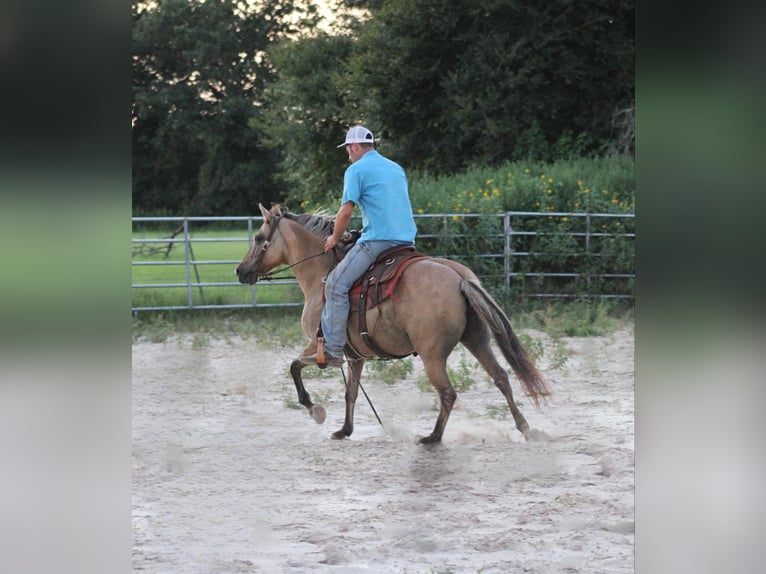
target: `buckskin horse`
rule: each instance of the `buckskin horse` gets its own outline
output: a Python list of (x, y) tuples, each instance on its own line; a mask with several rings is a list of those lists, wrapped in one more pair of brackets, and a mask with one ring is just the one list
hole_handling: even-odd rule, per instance
[[(331, 436), (339, 440), (353, 433), (354, 408), (363, 366), (366, 359), (402, 357), (412, 354), (419, 355), (430, 383), (439, 394), (440, 408), (433, 431), (417, 442), (426, 444), (440, 442), (457, 394), (448, 377), (447, 358), (459, 341), (478, 360), (505, 397), (517, 427), (527, 440), (542, 439), (545, 433), (531, 429), (514, 400), (507, 372), (497, 361), (490, 344), (491, 335), (527, 393), (539, 409), (540, 398), (549, 394), (547, 383), (526, 352), (512, 328), (509, 318), (481, 285), (476, 275), (464, 265), (448, 259), (423, 256), (410, 261), (400, 275), (390, 296), (364, 311), (352, 302), (348, 326), (348, 376), (345, 395), (345, 420), (342, 427)], [(335, 265), (337, 255), (334, 251), (324, 252), (325, 238), (332, 233), (335, 217), (318, 214), (294, 214), (275, 204), (269, 211), (259, 204), (264, 221), (247, 253), (235, 271), (240, 282), (251, 285), (283, 265), (292, 269), (305, 298), (301, 324), (310, 341), (301, 355), (310, 355), (317, 352), (317, 333), (323, 306), (323, 279)], [(292, 361), (290, 370), (300, 402), (316, 422), (323, 423), (326, 415), (324, 407), (313, 403), (303, 384), (301, 372), (306, 365), (299, 357)], [(357, 327), (360, 312), (366, 313), (367, 334), (360, 333)]]

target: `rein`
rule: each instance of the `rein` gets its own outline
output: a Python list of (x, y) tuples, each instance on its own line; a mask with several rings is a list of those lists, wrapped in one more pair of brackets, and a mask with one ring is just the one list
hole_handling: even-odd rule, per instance
[(273, 270), (266, 274), (260, 275), (258, 276), (259, 280), (266, 280), (279, 279), (283, 277), (275, 277), (276, 274), (285, 272), (294, 267), (304, 262), (309, 260), (326, 254), (324, 251), (319, 253), (306, 257), (290, 265), (279, 267)]

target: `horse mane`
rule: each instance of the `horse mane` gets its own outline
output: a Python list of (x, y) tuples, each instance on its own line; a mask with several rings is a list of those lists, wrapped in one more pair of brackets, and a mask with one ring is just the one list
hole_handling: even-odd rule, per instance
[(296, 222), (312, 233), (322, 238), (326, 238), (333, 234), (335, 216), (329, 216), (321, 212), (296, 214), (283, 210), (281, 215), (288, 219)]

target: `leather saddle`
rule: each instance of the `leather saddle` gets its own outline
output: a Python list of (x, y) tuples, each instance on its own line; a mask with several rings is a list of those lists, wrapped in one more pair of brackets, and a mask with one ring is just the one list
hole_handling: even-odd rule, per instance
[(416, 260), (428, 257), (418, 252), (414, 246), (397, 246), (383, 252), (361, 277), (357, 279), (349, 293), (352, 306), (361, 310), (360, 301), (365, 303), (365, 309), (373, 308), (392, 295), (395, 287), (401, 275), (408, 265)]
[[(358, 311), (358, 331), (364, 342), (378, 357), (386, 359), (402, 358), (408, 355), (392, 355), (382, 350), (371, 337), (368, 331), (366, 316), (366, 311), (375, 307), (393, 295), (397, 283), (405, 269), (413, 262), (431, 257), (417, 251), (414, 246), (404, 245), (391, 248), (381, 253), (373, 264), (356, 281), (349, 292), (350, 308)], [(349, 355), (361, 357), (357, 350), (347, 344), (346, 350)], [(351, 245), (345, 245), (341, 257), (347, 252)]]

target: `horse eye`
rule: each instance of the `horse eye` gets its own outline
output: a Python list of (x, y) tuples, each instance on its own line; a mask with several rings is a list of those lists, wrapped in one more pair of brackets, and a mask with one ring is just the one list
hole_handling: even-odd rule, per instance
[(254, 237), (254, 241), (257, 243), (262, 243), (264, 240), (264, 236), (260, 234), (259, 234)]

